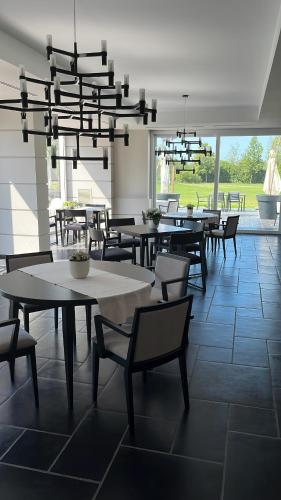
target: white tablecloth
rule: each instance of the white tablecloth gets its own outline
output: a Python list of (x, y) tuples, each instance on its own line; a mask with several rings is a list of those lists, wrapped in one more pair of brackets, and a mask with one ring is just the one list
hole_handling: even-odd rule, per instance
[[(145, 282), (100, 270), (94, 268), (94, 263), (90, 263), (90, 272), (86, 279), (74, 279), (70, 273), (68, 260), (57, 262), (26, 267), (21, 270), (21, 271), (49, 282), (94, 298), (97, 300), (101, 314), (106, 317), (117, 323), (124, 323), (128, 318), (134, 314), (135, 308), (141, 306), (149, 304), (150, 300), (151, 285)], [(95, 314), (97, 313), (95, 307)]]

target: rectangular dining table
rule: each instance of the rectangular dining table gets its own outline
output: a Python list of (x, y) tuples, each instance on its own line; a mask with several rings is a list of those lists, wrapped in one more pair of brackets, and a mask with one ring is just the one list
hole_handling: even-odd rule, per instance
[[(140, 239), (140, 266), (144, 267), (145, 257), (145, 249), (148, 248), (147, 242), (149, 238), (154, 238), (155, 242), (157, 243), (161, 237), (169, 236), (172, 234), (182, 232), (190, 232), (191, 230), (187, 228), (178, 227), (166, 224), (159, 224), (157, 228), (153, 229), (147, 224), (141, 224), (143, 225), (138, 225), (118, 226), (113, 229), (119, 233), (131, 236)], [(147, 250), (147, 265), (149, 265), (149, 256)]]

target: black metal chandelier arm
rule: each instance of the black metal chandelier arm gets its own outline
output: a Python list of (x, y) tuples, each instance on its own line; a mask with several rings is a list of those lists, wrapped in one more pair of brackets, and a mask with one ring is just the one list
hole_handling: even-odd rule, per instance
[(68, 51), (54, 47), (47, 46), (47, 54), (48, 60), (49, 60), (52, 53), (55, 53), (67, 56), (73, 59), (83, 58), (88, 57), (101, 57), (101, 58), (106, 54), (107, 56), (107, 51), (88, 52), (86, 53), (79, 53), (75, 51), (74, 52)]
[(122, 94), (115, 94), (117, 93), (111, 94), (107, 94), (100, 96), (96, 95), (94, 96), (79, 94), (73, 92), (63, 91), (65, 90), (60, 90), (60, 96), (77, 98), (80, 99), (87, 101), (86, 100), (94, 99), (96, 101), (106, 100), (113, 99), (122, 98)]
[[(108, 77), (110, 78), (112, 74), (114, 77), (114, 73), (110, 71), (96, 72), (92, 72), (88, 73), (73, 71), (58, 67), (53, 67), (55, 71), (55, 73), (66, 74), (66, 75), (84, 78), (97, 78)], [(110, 84), (113, 85), (113, 83)]]

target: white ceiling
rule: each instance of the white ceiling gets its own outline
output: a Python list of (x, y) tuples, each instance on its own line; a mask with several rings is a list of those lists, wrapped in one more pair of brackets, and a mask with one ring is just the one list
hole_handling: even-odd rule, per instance
[[(146, 87), (148, 98), (157, 97), (160, 115), (175, 116), (182, 111), (183, 102), (180, 96), (184, 93), (190, 93), (189, 107), (204, 116), (204, 110), (212, 116), (211, 110), (216, 110), (213, 116), (219, 116), (218, 110), (250, 110), (248, 118), (253, 118), (260, 108), (268, 76), (268, 68), (278, 25), (281, 0), (106, 0), (77, 0), (77, 35), (79, 50), (84, 51), (98, 50), (101, 39), (107, 39), (109, 57), (115, 60), (116, 80), (122, 78), (124, 73), (129, 73), (134, 98), (139, 87)], [(52, 33), (54, 45), (70, 50), (73, 43), (73, 0), (0, 0), (0, 28), (44, 55), (46, 33)], [(7, 80), (11, 76), (0, 73), (0, 80)], [(225, 122), (228, 114), (223, 113)], [(26, 65), (25, 61), (17, 61)]]

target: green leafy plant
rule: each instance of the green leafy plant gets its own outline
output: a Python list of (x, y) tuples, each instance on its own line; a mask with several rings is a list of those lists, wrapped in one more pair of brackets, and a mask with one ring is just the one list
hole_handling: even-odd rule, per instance
[(187, 209), (192, 210), (194, 207), (194, 205), (190, 203), (189, 203), (186, 205)]
[(76, 208), (80, 205), (79, 204), (78, 202), (73, 200), (74, 201), (65, 201), (63, 204), (64, 207), (67, 208), (71, 209)]
[(154, 224), (158, 224), (162, 216), (162, 212), (158, 209), (155, 208), (151, 209), (147, 209), (145, 214), (146, 218), (146, 219), (150, 219), (153, 220)]
[(86, 252), (80, 251), (76, 251), (70, 256), (69, 260), (71, 261), (78, 262), (82, 262), (87, 261), (89, 260), (89, 256)]

